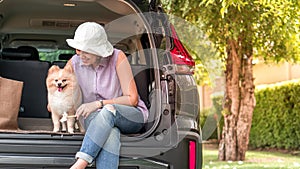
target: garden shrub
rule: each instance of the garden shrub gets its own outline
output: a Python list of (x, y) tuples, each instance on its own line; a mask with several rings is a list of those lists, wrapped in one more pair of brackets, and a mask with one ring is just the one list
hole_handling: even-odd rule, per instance
[(283, 82), (275, 84), (262, 86), (257, 87), (255, 91), (256, 105), (253, 113), (253, 117), (251, 130), (250, 135), (250, 147), (257, 148), (264, 148), (268, 147), (272, 148), (299, 149), (300, 145), (300, 80), (292, 80), (294, 81)]
[[(274, 84), (257, 86), (255, 91), (256, 105), (253, 114), (252, 125), (250, 133), (249, 146), (253, 148), (273, 148), (296, 149), (300, 149), (300, 80), (293, 80), (291, 81), (283, 82)], [(202, 129), (203, 140), (218, 139), (218, 127), (220, 133), (224, 125), (223, 116), (221, 115), (222, 109), (222, 105), (223, 95), (212, 96), (213, 107), (200, 112), (200, 125)]]
[[(249, 146), (253, 148), (273, 148), (296, 149), (300, 150), (300, 80), (293, 80), (291, 81), (283, 82), (274, 84), (257, 86), (255, 91), (256, 105), (253, 114), (252, 124), (249, 141)], [(212, 96), (213, 107), (200, 112), (200, 125), (202, 129), (203, 140), (218, 139), (218, 127), (220, 133), (224, 124), (223, 116), (221, 116), (223, 95)]]

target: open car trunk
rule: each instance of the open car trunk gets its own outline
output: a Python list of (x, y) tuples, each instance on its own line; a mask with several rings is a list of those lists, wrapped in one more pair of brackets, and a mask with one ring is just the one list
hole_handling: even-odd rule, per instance
[[(20, 46), (32, 46), (41, 51), (47, 48), (51, 50), (64, 49), (70, 49), (66, 44), (66, 39), (73, 37), (76, 27), (81, 23), (85, 21), (95, 21), (103, 25), (107, 32), (109, 40), (115, 47), (125, 52), (131, 65), (141, 99), (145, 102), (150, 112), (150, 119), (142, 132), (135, 135), (127, 136), (122, 136), (122, 140), (130, 145), (132, 140), (142, 140), (151, 134), (158, 123), (155, 119), (159, 116), (161, 111), (159, 105), (161, 100), (159, 90), (160, 82), (158, 64), (155, 48), (148, 24), (143, 15), (137, 14), (141, 12), (136, 6), (125, 1), (113, 1), (109, 0), (93, 1), (89, 1), (79, 0), (68, 4), (58, 0), (45, 1), (33, 0), (29, 0), (25, 1), (21, 0), (0, 1), (0, 10), (1, 22), (0, 32), (2, 51), (0, 63), (0, 76), (11, 79), (23, 81), (24, 85), (18, 121), (19, 130), (6, 130), (0, 129), (0, 144), (1, 150), (0, 155), (4, 153), (13, 156), (36, 154), (52, 154), (48, 152), (55, 152), (54, 156), (61, 154), (65, 157), (69, 155), (73, 157), (78, 149), (84, 134), (77, 131), (73, 134), (62, 132), (52, 132), (53, 128), (51, 118), (51, 114), (47, 110), (47, 97), (46, 80), (47, 72), (51, 65), (56, 64), (62, 66), (66, 63), (66, 60), (55, 60), (50, 61), (39, 56), (37, 60), (25, 60), (19, 51), (10, 54), (11, 49)], [(58, 150), (61, 147), (67, 145), (71, 149), (65, 148)], [(0, 158), (0, 163), (6, 163), (3, 158)], [(150, 50), (146, 49), (154, 48)]]
[[(22, 96), (18, 122), (19, 126), (19, 130), (11, 131), (6, 132), (23, 133), (52, 133), (52, 128), (51, 115), (47, 110), (47, 101), (46, 78), (48, 69), (52, 65), (64, 65), (67, 60), (48, 60), (44, 58), (41, 61), (41, 56), (36, 60), (25, 60), (21, 54), (10, 49), (19, 46), (32, 46), (41, 51), (45, 48), (52, 50), (62, 49), (64, 48), (69, 49), (65, 40), (73, 37), (76, 27), (81, 23), (85, 21), (95, 21), (103, 25), (107, 32), (109, 40), (115, 47), (125, 52), (132, 67), (140, 96), (152, 113), (150, 122), (142, 134), (147, 132), (155, 124), (154, 120), (157, 115), (158, 107), (151, 104), (160, 104), (157, 93), (153, 94), (155, 90), (159, 88), (159, 75), (155, 51), (145, 49), (154, 47), (153, 40), (147, 33), (151, 31), (146, 20), (143, 16), (138, 14), (139, 10), (136, 6), (125, 1), (104, 0), (98, 1), (86, 1), (82, 0), (68, 3), (58, 0), (43, 2), (36, 0), (30, 0), (26, 1), (18, 0), (11, 1), (4, 1), (0, 3), (1, 24), (0, 35), (2, 42), (2, 59), (0, 63), (0, 76), (24, 82), (24, 86)], [(10, 53), (11, 51), (16, 53)]]

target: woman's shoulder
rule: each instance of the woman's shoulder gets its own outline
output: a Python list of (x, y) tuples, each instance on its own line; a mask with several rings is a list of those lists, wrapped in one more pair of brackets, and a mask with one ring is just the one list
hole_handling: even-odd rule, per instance
[(122, 50), (118, 49), (115, 48), (114, 51), (113, 56), (117, 59), (115, 60), (122, 59), (127, 56), (125, 54)]
[(114, 48), (113, 52), (111, 56), (112, 57), (107, 58), (109, 59), (111, 64), (115, 65), (119, 57), (120, 53), (121, 52), (122, 52), (120, 49)]
[(113, 55), (114, 56), (118, 57), (120, 53), (121, 52), (122, 52), (120, 49), (114, 48)]
[(79, 63), (80, 59), (78, 55), (76, 54), (74, 54), (71, 59), (73, 64), (75, 63)]

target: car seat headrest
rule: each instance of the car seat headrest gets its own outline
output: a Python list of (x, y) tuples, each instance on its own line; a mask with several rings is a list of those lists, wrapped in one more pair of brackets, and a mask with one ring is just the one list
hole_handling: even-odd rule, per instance
[(21, 46), (17, 48), (3, 48), (2, 51), (2, 59), (15, 60), (39, 60), (39, 54), (37, 49), (33, 47), (29, 46)]
[(22, 53), (30, 53), (31, 56), (30, 57), (28, 60), (39, 60), (39, 54), (38, 50), (34, 47), (30, 46), (19, 46), (17, 49)]
[(71, 59), (74, 54), (60, 54), (59, 56), (59, 60), (67, 60)]

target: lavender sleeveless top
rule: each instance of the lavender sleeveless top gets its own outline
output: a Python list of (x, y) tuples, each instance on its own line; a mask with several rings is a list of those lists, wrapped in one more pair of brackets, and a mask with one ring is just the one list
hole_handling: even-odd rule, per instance
[[(75, 54), (72, 58), (72, 65), (74, 70), (77, 77), (78, 82), (81, 88), (83, 96), (83, 103), (86, 103), (98, 100), (112, 99), (123, 95), (120, 83), (117, 75), (116, 68), (116, 64), (118, 55), (121, 50), (115, 49), (112, 55), (108, 57), (102, 58), (99, 67), (96, 69), (94, 69), (90, 66), (83, 65), (81, 61), (79, 56)], [(143, 114), (144, 120), (145, 123), (148, 118), (148, 110), (146, 106), (143, 101), (139, 98), (137, 108), (140, 109)]]

